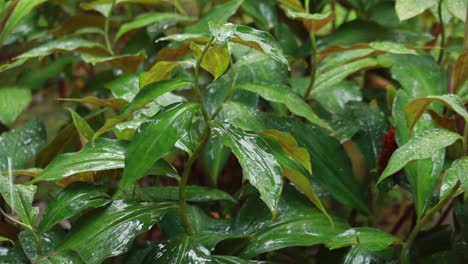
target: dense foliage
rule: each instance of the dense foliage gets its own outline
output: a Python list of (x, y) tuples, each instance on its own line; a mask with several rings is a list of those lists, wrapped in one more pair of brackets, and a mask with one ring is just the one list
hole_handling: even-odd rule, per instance
[(468, 253), (468, 153), (468, 37), (467, 0), (152, 0), (108, 0), (86, 1), (64, 0), (16, 0), (0, 2), (0, 263), (279, 263), (468, 263)]

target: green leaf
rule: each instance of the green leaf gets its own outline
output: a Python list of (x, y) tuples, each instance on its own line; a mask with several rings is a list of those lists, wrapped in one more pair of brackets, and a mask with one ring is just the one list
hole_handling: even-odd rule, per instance
[(118, 111), (122, 110), (128, 103), (125, 100), (121, 99), (100, 99), (96, 97), (92, 96), (86, 96), (82, 98), (62, 98), (59, 100), (63, 101), (67, 101), (80, 103), (85, 104), (90, 104), (98, 106), (106, 107), (117, 110)]
[(454, 187), (458, 180), (461, 184), (461, 187), (464, 192), (468, 192), (468, 173), (467, 175), (468, 167), (468, 156), (463, 157), (454, 161), (450, 167), (450, 168), (446, 170), (442, 183), (440, 194), (441, 199), (447, 196), (447, 195)]
[(78, 152), (63, 154), (59, 156), (48, 165), (40, 176), (33, 179), (30, 183), (34, 183), (40, 181), (57, 181), (74, 175), (78, 173), (87, 172), (91, 172), (123, 168), (124, 166), (124, 157), (126, 150), (126, 143), (121, 141), (106, 139), (102, 138), (94, 142), (94, 144), (89, 144), (79, 151)]
[(218, 138), (213, 138), (209, 140), (204, 149), (201, 160), (205, 173), (207, 173), (213, 183), (216, 183), (219, 175), (222, 171), (231, 153), (229, 149), (223, 145), (221, 140)]
[(316, 32), (323, 28), (325, 26), (334, 19), (334, 16), (332, 12), (320, 13), (312, 14), (304, 12), (298, 12), (288, 8), (283, 8), (286, 12), (287, 16), (293, 19), (297, 19), (302, 21), (309, 32)]
[(388, 247), (393, 244), (402, 242), (399, 238), (378, 229), (369, 227), (356, 227), (348, 230), (334, 237), (329, 241), (327, 242), (327, 246), (332, 249), (354, 245), (358, 245), (360, 248), (373, 251), (377, 251), (382, 250)]
[(209, 29), (211, 34), (217, 42), (223, 44), (225, 43), (233, 37), (236, 31), (236, 29), (237, 25), (231, 23), (219, 24), (212, 21), (210, 21), (209, 24)]
[(418, 15), (435, 5), (437, 5), (438, 1), (436, 0), (397, 0), (396, 3), (396, 10), (397, 14), (400, 19), (400, 21), (406, 20), (413, 17)]
[(325, 243), (334, 237), (350, 229), (344, 220), (333, 218), (335, 225), (334, 229), (331, 227), (328, 218), (318, 210), (310, 206), (310, 203), (289, 186), (285, 186), (279, 205), (276, 219), (271, 219), (267, 209), (255, 195), (248, 198), (239, 211), (231, 227), (231, 232), (235, 234), (242, 234), (248, 237), (244, 240), (245, 246), (241, 243), (236, 243), (236, 247), (241, 247), (240, 251), (237, 255), (243, 258), (249, 259), (263, 253), (288, 247), (301, 246), (310, 246)]
[(79, 184), (73, 184), (68, 187), (59, 193), (57, 197), (49, 204), (40, 223), (39, 228), (40, 233), (43, 233), (49, 230), (58, 223), (66, 219), (69, 219), (79, 214), (84, 210), (88, 208), (97, 208), (105, 205), (110, 201), (108, 195), (97, 188), (89, 185)]
[(194, 34), (207, 33), (209, 32), (209, 21), (213, 21), (220, 24), (226, 22), (231, 16), (235, 14), (240, 6), (243, 2), (243, 0), (233, 0), (222, 4), (218, 5), (211, 9), (205, 14), (194, 24), (190, 26), (185, 29), (185, 33), (190, 33)]
[[(15, 8), (7, 18), (7, 19), (0, 34), (0, 44), (1, 46), (3, 41), (13, 30), (21, 21), (23, 19), (32, 12), (32, 10), (42, 3), (47, 2), (44, 0), (19, 0), (16, 4)], [(12, 6), (13, 4), (11, 1), (10, 3)]]
[(200, 245), (196, 244), (192, 236), (185, 236), (179, 240), (171, 240), (159, 243), (155, 246), (149, 254), (147, 254), (143, 262), (144, 264), (157, 263), (211, 263), (210, 251)]
[(120, 76), (105, 84), (104, 87), (112, 91), (112, 94), (117, 98), (122, 99), (130, 103), (139, 91), (139, 79), (137, 75), (124, 75)]
[(124, 121), (128, 118), (136, 111), (145, 107), (149, 103), (157, 98), (162, 95), (169, 92), (182, 87), (191, 85), (190, 82), (174, 79), (170, 80), (165, 80), (150, 84), (142, 88), (140, 91), (129, 104), (125, 107), (120, 115), (107, 119), (104, 125), (95, 133), (93, 137), (93, 141), (101, 135), (107, 131), (111, 129), (116, 125)]
[(344, 259), (343, 264), (348, 264), (359, 263), (363, 261), (363, 260), (369, 263), (391, 263), (395, 261), (398, 257), (396, 251), (392, 246), (386, 249), (381, 251), (373, 251), (361, 248), (360, 246), (353, 246), (347, 253), (343, 258)]
[(73, 122), (75, 124), (76, 130), (77, 130), (83, 145), (84, 145), (89, 141), (91, 140), (95, 132), (94, 131), (84, 119), (78, 114), (74, 111), (72, 109), (68, 108), (68, 109), (72, 116)]
[[(223, 200), (233, 202), (235, 203), (236, 201), (232, 196), (225, 192), (218, 189), (214, 189), (201, 186), (187, 186), (185, 191), (186, 195), (186, 200), (190, 202), (197, 202), (218, 201)], [(167, 186), (162, 187), (145, 187), (140, 189), (145, 201), (161, 201), (168, 200), (179, 201), (179, 187)]]
[(27, 162), (34, 156), (35, 156), (39, 149), (45, 142), (46, 138), (44, 125), (36, 120), (25, 124), (24, 126), (4, 133), (0, 136), (0, 171), (6, 171), (8, 168), (8, 159), (11, 159), (11, 170), (22, 169)]
[(88, 218), (79, 228), (72, 232), (67, 240), (57, 249), (60, 251), (71, 249), (77, 252), (86, 263), (101, 263), (104, 259), (121, 254), (127, 251), (132, 242), (137, 235), (147, 231), (168, 212), (177, 208), (177, 206), (171, 203), (128, 203), (121, 200), (116, 200), (108, 208), (101, 213)]
[(387, 166), (379, 179), (378, 183), (400, 170), (408, 163), (411, 161), (424, 159), (432, 157), (436, 152), (452, 144), (462, 138), (459, 134), (443, 129), (430, 129), (411, 139), (405, 144), (399, 148), (393, 153)]
[(274, 39), (272, 35), (267, 32), (258, 30), (247, 26), (241, 25), (236, 26), (236, 31), (235, 35), (239, 38), (232, 41), (242, 44), (261, 50), (268, 56), (273, 59), (280, 62), (285, 65), (290, 69), (289, 63), (284, 55), (282, 50), (280, 46)]
[[(358, 182), (354, 178), (350, 162), (340, 143), (326, 130), (311, 124), (305, 124), (295, 119), (280, 116), (270, 113), (253, 112), (252, 110), (238, 104), (232, 103), (228, 103), (223, 105), (223, 112), (226, 122), (232, 123), (244, 129), (257, 130), (275, 129), (289, 133), (295, 138), (300, 146), (306, 148), (309, 152), (314, 173), (312, 180), (318, 183), (322, 188), (331, 193), (332, 196), (340, 202), (354, 207), (365, 213), (369, 212), (365, 197), (365, 192)], [(335, 157), (332, 159), (327, 157)]]
[(194, 20), (192, 18), (175, 13), (147, 13), (138, 16), (134, 18), (131, 22), (126, 23), (121, 26), (118, 31), (115, 38), (116, 42), (122, 36), (128, 32), (137, 29), (145, 27), (152, 25), (153, 26), (157, 26), (160, 28), (166, 29), (181, 22), (189, 22)]
[(186, 134), (191, 124), (192, 119), (199, 107), (197, 103), (187, 103), (185, 104), (178, 104), (168, 108), (152, 117), (145, 123), (141, 125), (139, 130), (129, 145), (125, 161), (125, 168), (123, 177), (120, 183), (120, 188), (123, 189), (143, 176), (153, 165), (156, 161), (162, 158), (172, 150), (176, 142)]
[(290, 90), (289, 87), (283, 86), (268, 85), (258, 84), (242, 84), (235, 87), (237, 88), (253, 92), (258, 94), (267, 100), (275, 102), (284, 104), (291, 112), (295, 114), (306, 118), (310, 122), (318, 125), (325, 128), (330, 129), (330, 126), (318, 117), (312, 110), (309, 105), (305, 102), (297, 95)]
[(213, 132), (220, 136), (224, 144), (229, 147), (238, 159), (243, 169), (243, 176), (261, 193), (261, 198), (271, 211), (275, 216), (283, 184), (282, 178), (282, 174), (280, 165), (276, 159), (270, 152), (268, 145), (262, 138), (254, 134), (246, 132), (232, 125), (226, 124), (215, 126)]
[(316, 80), (314, 84), (314, 87), (311, 93), (311, 96), (314, 96), (324, 90), (328, 89), (332, 86), (337, 84), (344, 80), (349, 75), (364, 68), (371, 67), (379, 65), (379, 61), (375, 58), (366, 58), (359, 60), (353, 61), (349, 63), (344, 64), (322, 73), (318, 75)]
[(39, 211), (39, 207), (32, 207), (32, 204), (37, 187), (31, 185), (27, 186), (19, 184), (13, 184), (13, 176), (9, 174), (9, 178), (0, 175), (0, 193), (4, 200), (10, 207), (19, 217), (22, 223), (23, 223), (33, 229)]
[[(290, 134), (281, 132), (277, 130), (268, 130), (260, 132), (269, 145), (272, 152), (280, 163), (281, 164), (284, 176), (288, 179), (313, 202), (324, 214), (328, 216), (326, 210), (317, 196), (309, 180), (312, 172), (309, 154), (306, 149), (298, 146), (296, 141)], [(329, 218), (331, 223), (333, 221)]]
[[(215, 79), (219, 78), (227, 69), (230, 63), (230, 54), (227, 45), (217, 45), (209, 47), (209, 48), (204, 55), (203, 59), (201, 63), (201, 67), (211, 73)], [(204, 47), (191, 42), (190, 47), (194, 53), (195, 60), (199, 60), (202, 55)]]
[(430, 96), (423, 98), (418, 98), (412, 101), (405, 109), (406, 118), (409, 130), (413, 128), (416, 122), (422, 115), (426, 109), (432, 102), (437, 101), (441, 102), (452, 109), (466, 120), (468, 121), (468, 114), (460, 97), (456, 95), (450, 94), (438, 96)]
[(106, 63), (110, 65), (121, 69), (129, 73), (135, 73), (140, 65), (147, 57), (145, 51), (140, 52), (135, 54), (127, 54), (112, 56), (91, 54), (87, 53), (84, 53), (81, 55), (83, 60), (87, 63), (94, 65), (101, 63)]
[(460, 19), (463, 21), (465, 21), (466, 17), (466, 7), (468, 3), (468, 1), (464, 0), (448, 0), (444, 3), (446, 3), (447, 7), (451, 14)]
[(15, 243), (11, 240), (5, 237), (0, 236), (0, 242), (9, 242), (13, 244)]
[(163, 80), (170, 79), (172, 76), (172, 72), (176, 70), (179, 66), (188, 65), (192, 66), (193, 62), (170, 61), (159, 61), (151, 67), (151, 69), (147, 71), (140, 74), (140, 87), (143, 87), (151, 83)]
[(35, 48), (24, 53), (15, 58), (16, 60), (20, 59), (24, 59), (38, 57), (46, 56), (51, 54), (57, 51), (76, 51), (81, 52), (103, 54), (107, 54), (105, 47), (98, 43), (93, 41), (83, 39), (75, 38), (65, 39), (52, 41)]
[(27, 89), (13, 88), (0, 88), (0, 122), (8, 126), (12, 125), (20, 114), (24, 111), (32, 100), (31, 91)]

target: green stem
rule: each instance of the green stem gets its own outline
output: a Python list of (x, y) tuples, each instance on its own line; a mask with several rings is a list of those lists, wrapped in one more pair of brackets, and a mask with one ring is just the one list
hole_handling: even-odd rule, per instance
[(11, 217), (5, 212), (0, 208), (0, 212), (7, 218), (14, 223), (15, 223), (29, 231), (30, 231), (34, 238), (36, 246), (37, 254), (41, 256), (42, 252), (40, 238), (36, 232), (35, 231), (33, 227), (29, 225), (15, 219)]
[(112, 3), (111, 9), (110, 9), (105, 21), (105, 33), (104, 35), (106, 47), (109, 53), (110, 51), (111, 55), (115, 55), (114, 54), (110, 40), (109, 35), (110, 18), (113, 10), (115, 6), (116, 0), (114, 0)]
[(312, 47), (312, 52), (310, 62), (311, 71), (310, 72), (310, 81), (308, 86), (303, 96), (304, 100), (308, 99), (313, 88), (315, 82), (317, 69), (318, 63), (318, 58), (316, 40), (313, 30), (310, 34), (310, 38)]
[(335, 0), (331, 0), (330, 5), (331, 3), (331, 10), (332, 12), (335, 16), (335, 17), (332, 21), (332, 31), (335, 31), (336, 30), (336, 4)]
[(200, 103), (203, 116), (205, 123), (205, 131), (202, 140), (190, 157), (185, 165), (181, 181), (179, 187), (179, 194), (180, 212), (184, 229), (187, 235), (191, 236), (193, 233), (190, 223), (188, 214), (188, 210), (186, 200), (186, 187), (190, 173), (194, 163), (202, 151), (204, 147), (208, 141), (211, 135), (210, 119), (205, 106), (203, 102), (202, 97), (201, 90), (199, 84), (199, 72), (203, 58), (207, 52), (214, 40), (214, 38), (211, 38), (204, 48), (200, 57), (197, 61), (194, 72), (195, 79), (194, 82), (194, 89)]
[(443, 0), (440, 0), (438, 6), (438, 15), (439, 21), (441, 28), (441, 35), (440, 46), (440, 50), (438, 59), (438, 63), (441, 64), (441, 62), (442, 62), (445, 50), (445, 28), (442, 15), (442, 6)]
[(465, 22), (464, 31), (464, 44), (463, 48), (465, 52), (468, 52), (468, 3), (466, 9), (467, 9)]
[(187, 13), (186, 12), (181, 5), (178, 0), (174, 0), (174, 5), (175, 7), (179, 12), (180, 13), (183, 15), (187, 16)]
[(433, 215), (443, 208), (447, 203), (449, 203), (456, 194), (461, 184), (458, 180), (457, 182), (450, 192), (432, 208), (418, 221), (416, 225), (411, 232), (407, 240), (407, 244), (408, 248), (410, 248), (414, 240), (421, 229), (422, 228), (432, 219)]
[(468, 123), (465, 119), (465, 122), (463, 136), (463, 140), (462, 138), (463, 144), (463, 150), (466, 156), (467, 154), (468, 156)]

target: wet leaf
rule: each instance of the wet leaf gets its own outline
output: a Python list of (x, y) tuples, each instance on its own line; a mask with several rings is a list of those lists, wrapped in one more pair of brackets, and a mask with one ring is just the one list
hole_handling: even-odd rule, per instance
[(300, 116), (304, 117), (310, 122), (318, 125), (325, 128), (330, 129), (329, 125), (318, 117), (312, 110), (309, 105), (305, 102), (297, 95), (290, 90), (289, 87), (283, 86), (268, 85), (258, 84), (242, 84), (235, 87), (237, 88), (253, 92), (258, 94), (267, 100), (279, 103), (285, 104), (288, 109), (293, 113)]
[(83, 39), (75, 38), (66, 39), (51, 41), (47, 43), (21, 54), (15, 58), (16, 60), (20, 59), (24, 59), (38, 57), (46, 56), (51, 54), (57, 51), (76, 51), (85, 53), (102, 54), (107, 54), (105, 47), (98, 43), (93, 41)]
[(146, 27), (151, 25), (153, 27), (157, 25), (159, 28), (166, 29), (177, 24), (177, 23), (194, 21), (192, 18), (175, 13), (148, 13), (137, 16), (133, 20), (122, 25), (116, 35), (115, 40), (119, 39), (125, 34), (130, 31), (141, 28)]
[(461, 116), (468, 121), (468, 113), (465, 108), (463, 103), (459, 96), (451, 94), (445, 94), (447, 95), (435, 96), (430, 96), (423, 98), (419, 98), (412, 101), (405, 109), (406, 119), (408, 124), (408, 128), (411, 129), (413, 128), (416, 122), (422, 115), (426, 109), (432, 102), (436, 101), (444, 103), (448, 107), (449, 107)]
[(147, 171), (151, 168), (156, 161), (162, 158), (166, 155), (173, 149), (175, 144), (186, 132), (190, 126), (192, 119), (199, 107), (197, 103), (187, 103), (185, 104), (180, 104), (169, 107), (151, 118), (145, 123), (141, 125), (138, 132), (134, 137), (129, 146), (126, 154), (124, 174), (120, 183), (120, 188), (123, 189), (145, 175)]
[[(310, 155), (312, 167), (314, 171), (312, 179), (321, 187), (327, 191), (336, 199), (342, 203), (350, 205), (365, 213), (369, 213), (365, 198), (365, 192), (360, 185), (354, 178), (350, 162), (341, 144), (326, 130), (311, 124), (305, 124), (295, 119), (280, 116), (270, 113), (253, 112), (252, 110), (238, 104), (232, 103), (228, 103), (223, 106), (223, 112), (226, 122), (232, 123), (244, 129), (259, 131), (269, 129), (275, 129), (289, 133), (295, 138), (300, 146), (306, 148)], [(333, 156), (334, 159), (326, 158)]]
[(137, 235), (147, 231), (168, 212), (177, 208), (173, 203), (128, 203), (118, 199), (102, 212), (87, 219), (79, 228), (74, 230), (63, 244), (59, 247), (58, 251), (63, 251), (69, 249), (76, 251), (86, 263), (99, 263), (109, 257), (118, 255), (126, 252), (134, 239)]
[(179, 240), (171, 240), (158, 243), (146, 256), (143, 262), (144, 264), (157, 263), (211, 263), (210, 251), (200, 245), (196, 244), (191, 236), (185, 236)]
[(362, 249), (374, 251), (382, 250), (388, 247), (393, 244), (400, 243), (401, 241), (399, 238), (392, 235), (381, 230), (375, 228), (365, 227), (358, 227), (347, 230), (331, 239), (326, 245), (332, 249), (354, 245), (358, 246)]
[(84, 148), (77, 152), (62, 154), (55, 159), (47, 166), (39, 177), (32, 179), (31, 184), (40, 181), (57, 181), (74, 175), (78, 173), (88, 172), (92, 172), (115, 169), (124, 167), (124, 157), (126, 150), (126, 142), (101, 138), (93, 143), (95, 144), (87, 144)]
[(72, 118), (79, 135), (80, 135), (80, 139), (82, 143), (84, 146), (87, 142), (91, 140), (94, 134), (94, 131), (84, 119), (74, 111), (70, 108), (68, 109), (72, 116)]
[(468, 157), (464, 156), (459, 159), (454, 161), (450, 167), (450, 168), (446, 170), (442, 183), (440, 194), (441, 199), (447, 196), (447, 195), (454, 187), (458, 180), (461, 184), (461, 187), (464, 192), (468, 192), (468, 173), (467, 175), (468, 167)]
[(186, 61), (188, 62), (174, 61), (160, 61), (155, 64), (147, 71), (140, 74), (140, 87), (143, 87), (151, 83), (163, 80), (170, 79), (172, 76), (173, 71), (182, 66), (194, 66), (193, 62)]
[(300, 20), (302, 21), (309, 32), (317, 32), (334, 19), (334, 16), (332, 12), (321, 13), (311, 14), (303, 12), (298, 12), (288, 8), (284, 8), (286, 12), (286, 15), (291, 18)]
[(115, 110), (120, 111), (128, 104), (128, 102), (122, 99), (100, 99), (96, 97), (92, 96), (85, 96), (87, 97), (79, 98), (62, 98), (59, 100), (63, 101), (67, 101), (80, 103), (85, 104), (89, 104), (97, 106), (107, 107)]
[(225, 145), (230, 148), (239, 161), (243, 169), (243, 175), (260, 193), (262, 199), (274, 215), (277, 209), (277, 205), (280, 197), (283, 184), (282, 178), (282, 174), (280, 165), (276, 159), (270, 152), (267, 143), (260, 137), (254, 134), (246, 132), (232, 125), (226, 124), (221, 125), (216, 125), (213, 132), (217, 134), (222, 140)]
[(112, 94), (117, 98), (122, 99), (130, 103), (139, 91), (139, 79), (137, 75), (123, 75), (105, 84), (104, 87), (112, 91)]
[[(235, 203), (236, 201), (231, 195), (218, 189), (209, 188), (201, 186), (186, 186), (186, 200), (189, 202), (199, 202), (216, 201), (223, 200), (233, 202)], [(165, 186), (163, 187), (145, 187), (140, 189), (145, 201), (162, 201), (166, 200), (179, 201), (179, 188), (171, 186)]]
[(101, 63), (106, 63), (114, 67), (120, 68), (128, 73), (135, 73), (137, 70), (141, 62), (145, 60), (147, 56), (146, 56), (145, 52), (140, 52), (136, 54), (129, 54), (113, 56), (109, 56), (95, 55), (86, 53), (82, 54), (82, 57), (85, 62), (95, 65)]
[(466, 17), (466, 7), (468, 3), (468, 1), (464, 0), (447, 0), (446, 4), (449, 11), (456, 17), (464, 21), (465, 21)]
[(328, 217), (331, 224), (333, 225), (333, 222), (317, 195), (312, 187), (312, 184), (310, 180), (311, 176), (293, 157), (291, 157), (287, 150), (282, 146), (281, 146), (277, 140), (267, 134), (263, 133), (265, 139), (269, 146), (271, 151), (282, 167), (283, 175), (296, 186), (296, 188), (306, 195), (312, 203), (324, 213)]
[(46, 138), (44, 125), (36, 120), (25, 124), (24, 126), (1, 134), (0, 139), (0, 171), (4, 171), (8, 170), (8, 159), (11, 159), (11, 169), (22, 169), (29, 160), (34, 156), (35, 156), (39, 149), (45, 142)]
[(241, 25), (236, 26), (236, 34), (237, 38), (233, 39), (233, 41), (245, 45), (261, 50), (268, 56), (275, 60), (280, 62), (285, 65), (290, 69), (289, 63), (284, 55), (282, 50), (280, 46), (274, 39), (272, 35), (267, 32), (258, 30), (247, 26)]
[(11, 13), (8, 17), (0, 33), (0, 45), (4, 44), (2, 42), (25, 17), (31, 13), (33, 9), (47, 1), (43, 0), (18, 0), (15, 7)]
[[(216, 45), (209, 47), (203, 58), (201, 63), (201, 67), (211, 73), (215, 79), (219, 78), (227, 69), (230, 63), (230, 54), (227, 45)], [(190, 47), (194, 54), (195, 59), (198, 60), (202, 55), (204, 47), (198, 45), (194, 43), (191, 43)]]
[(397, 0), (396, 3), (396, 10), (397, 14), (401, 21), (411, 18), (420, 14), (426, 10), (437, 4), (437, 0)]
[(142, 88), (129, 104), (123, 109), (121, 114), (112, 118), (108, 118), (103, 126), (95, 133), (93, 137), (93, 141), (101, 135), (111, 129), (116, 125), (124, 121), (132, 115), (136, 111), (143, 108), (148, 104), (160, 96), (176, 89), (191, 85), (190, 82), (174, 79), (170, 80), (163, 80), (158, 82), (152, 83)]
[(408, 142), (399, 148), (393, 153), (388, 165), (380, 177), (379, 182), (400, 170), (408, 163), (411, 161), (424, 159), (432, 157), (436, 152), (452, 144), (462, 138), (459, 134), (443, 129), (432, 129), (425, 131), (414, 138), (409, 140)]
[(9, 205), (13, 212), (19, 217), (21, 222), (28, 226), (32, 228), (34, 225), (39, 212), (39, 207), (32, 207), (32, 204), (37, 187), (32, 185), (27, 186), (19, 184), (13, 184), (13, 180), (12, 176), (7, 177), (0, 174), (0, 194), (5, 202)]
[(240, 6), (243, 2), (243, 0), (234, 0), (225, 3), (217, 5), (211, 9), (205, 14), (194, 24), (189, 26), (185, 29), (185, 33), (190, 33), (194, 34), (207, 33), (209, 32), (209, 22), (212, 21), (220, 24), (227, 22), (228, 18), (235, 14)]
[(205, 173), (207, 173), (213, 183), (216, 183), (218, 177), (222, 171), (231, 153), (229, 149), (223, 145), (221, 140), (218, 138), (213, 138), (208, 141), (205, 147), (201, 160)]
[(32, 99), (31, 91), (27, 89), (15, 88), (0, 88), (0, 122), (8, 126), (12, 125), (20, 114), (27, 108)]
[[(255, 195), (248, 198), (236, 216), (231, 227), (231, 232), (248, 236), (245, 245), (238, 254), (240, 257), (249, 259), (262, 253), (277, 250), (283, 248), (297, 246), (310, 246), (325, 243), (334, 237), (348, 230), (349, 226), (343, 220), (336, 218), (332, 218), (336, 226), (332, 228), (328, 219), (324, 214), (310, 205), (310, 203), (290, 187), (286, 187), (281, 198), (276, 219), (271, 219), (267, 209)], [(240, 246), (243, 244), (236, 243)]]
[(73, 184), (68, 187), (59, 193), (55, 200), (50, 203), (47, 208), (40, 223), (39, 228), (40, 233), (46, 232), (58, 223), (66, 219), (69, 219), (79, 214), (84, 210), (88, 208), (95, 208), (103, 206), (110, 202), (109, 196), (97, 188), (90, 185), (78, 184)]

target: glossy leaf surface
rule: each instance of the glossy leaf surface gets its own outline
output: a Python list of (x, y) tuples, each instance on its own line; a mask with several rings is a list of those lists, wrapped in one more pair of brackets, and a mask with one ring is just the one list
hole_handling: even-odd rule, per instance
[(457, 183), (459, 181), (464, 192), (468, 192), (468, 173), (467, 175), (468, 167), (468, 156), (463, 157), (454, 161), (450, 167), (450, 168), (446, 170), (442, 183), (440, 194), (441, 198), (444, 198), (454, 187)]
[(98, 263), (109, 257), (118, 255), (126, 251), (136, 236), (148, 230), (168, 212), (177, 208), (173, 203), (127, 203), (121, 200), (116, 200), (102, 212), (86, 220), (86, 223), (72, 233), (66, 241), (59, 247), (59, 251), (71, 249), (77, 252), (86, 263)]
[(30, 227), (33, 227), (37, 216), (39, 212), (39, 207), (32, 207), (32, 204), (37, 187), (31, 185), (27, 186), (19, 184), (13, 184), (13, 180), (1, 175), (0, 178), (0, 193), (4, 200), (9, 205), (13, 212), (18, 215), (21, 221), (26, 225)]
[(209, 11), (205, 14), (194, 24), (186, 28), (185, 31), (187, 33), (197, 34), (202, 33), (209, 33), (209, 27), (208, 22), (213, 21), (217, 23), (225, 23), (228, 19), (231, 16), (236, 12), (244, 0), (233, 0), (216, 6)]
[(415, 100), (408, 105), (405, 110), (407, 123), (408, 123), (408, 128), (412, 129), (417, 120), (419, 119), (426, 109), (432, 102), (436, 101), (444, 103), (447, 106), (460, 115), (466, 120), (468, 120), (468, 113), (464, 106), (462, 100), (456, 95), (450, 94), (445, 95), (437, 96), (431, 96), (423, 98), (419, 98)]
[(282, 174), (280, 165), (274, 156), (269, 151), (267, 143), (260, 137), (254, 134), (248, 133), (232, 125), (226, 124), (218, 125), (214, 128), (214, 132), (220, 136), (224, 144), (230, 148), (239, 161), (243, 169), (243, 175), (253, 186), (259, 190), (262, 199), (274, 215), (276, 211), (283, 184), (282, 178)]
[(411, 18), (423, 12), (427, 9), (437, 4), (437, 0), (397, 0), (396, 3), (396, 10), (399, 17), (401, 21), (404, 20)]
[(61, 221), (75, 216), (79, 214), (84, 210), (88, 208), (94, 208), (103, 206), (110, 202), (108, 195), (97, 188), (87, 185), (75, 184), (77, 185), (72, 185), (65, 189), (58, 195), (54, 201), (49, 204), (41, 222), (40, 221), (39, 229), (41, 233), (45, 232)]
[[(201, 63), (201, 67), (211, 73), (215, 79), (219, 78), (227, 69), (229, 67), (230, 59), (230, 54), (227, 45), (220, 45), (218, 46), (211, 46), (206, 52)], [(192, 42), (190, 46), (194, 54), (197, 61), (202, 55), (204, 47), (198, 45)]]
[(186, 132), (191, 123), (192, 119), (199, 107), (197, 103), (189, 103), (185, 104), (181, 104), (170, 107), (164, 111), (155, 115), (145, 123), (141, 125), (138, 132), (133, 139), (129, 146), (126, 154), (124, 175), (121, 181), (121, 188), (127, 186), (143, 176), (153, 165), (156, 161), (162, 158), (172, 150), (175, 144)]
[[(236, 202), (232, 196), (227, 193), (220, 190), (199, 186), (187, 186), (185, 193), (187, 201), (192, 202), (200, 202), (211, 201), (224, 200), (234, 202)], [(179, 200), (179, 187), (165, 186), (163, 187), (145, 187), (140, 189), (143, 196), (149, 201), (158, 201), (171, 200), (175, 201)]]
[(8, 161), (10, 158), (11, 164), (11, 169), (22, 169), (27, 162), (29, 160), (38, 152), (40, 147), (45, 143), (46, 134), (43, 124), (37, 121), (32, 121), (34, 122), (27, 123), (22, 127), (3, 133), (0, 137), (0, 171), (8, 171)]
[(363, 227), (356, 227), (348, 230), (334, 237), (329, 241), (327, 242), (327, 246), (333, 249), (350, 246), (351, 245), (356, 245), (364, 249), (375, 251), (382, 250), (388, 247), (392, 244), (400, 242), (400, 239), (385, 232), (375, 228)]
[(399, 148), (393, 153), (388, 165), (380, 177), (379, 182), (395, 173), (404, 167), (409, 161), (425, 159), (432, 157), (436, 152), (452, 144), (461, 138), (459, 134), (447, 130), (439, 129), (432, 129), (422, 133), (409, 141), (404, 145)]
[(0, 88), (0, 122), (10, 127), (16, 119), (26, 108), (32, 100), (31, 92), (27, 89), (13, 88)]
[(325, 128), (330, 128), (329, 125), (319, 118), (312, 110), (309, 105), (302, 100), (299, 96), (295, 94), (287, 87), (283, 87), (271, 85), (251, 84), (243, 84), (236, 87), (238, 88), (253, 92), (258, 94), (267, 100), (279, 103), (285, 104), (291, 112), (298, 115), (306, 118), (310, 122)]
[(78, 152), (63, 154), (59, 156), (47, 166), (39, 177), (34, 178), (31, 182), (46, 181), (57, 181), (76, 174), (84, 172), (91, 172), (115, 169), (124, 167), (124, 163), (126, 148), (126, 142), (108, 139), (99, 139), (94, 142), (94, 144), (89, 144), (79, 151)]

